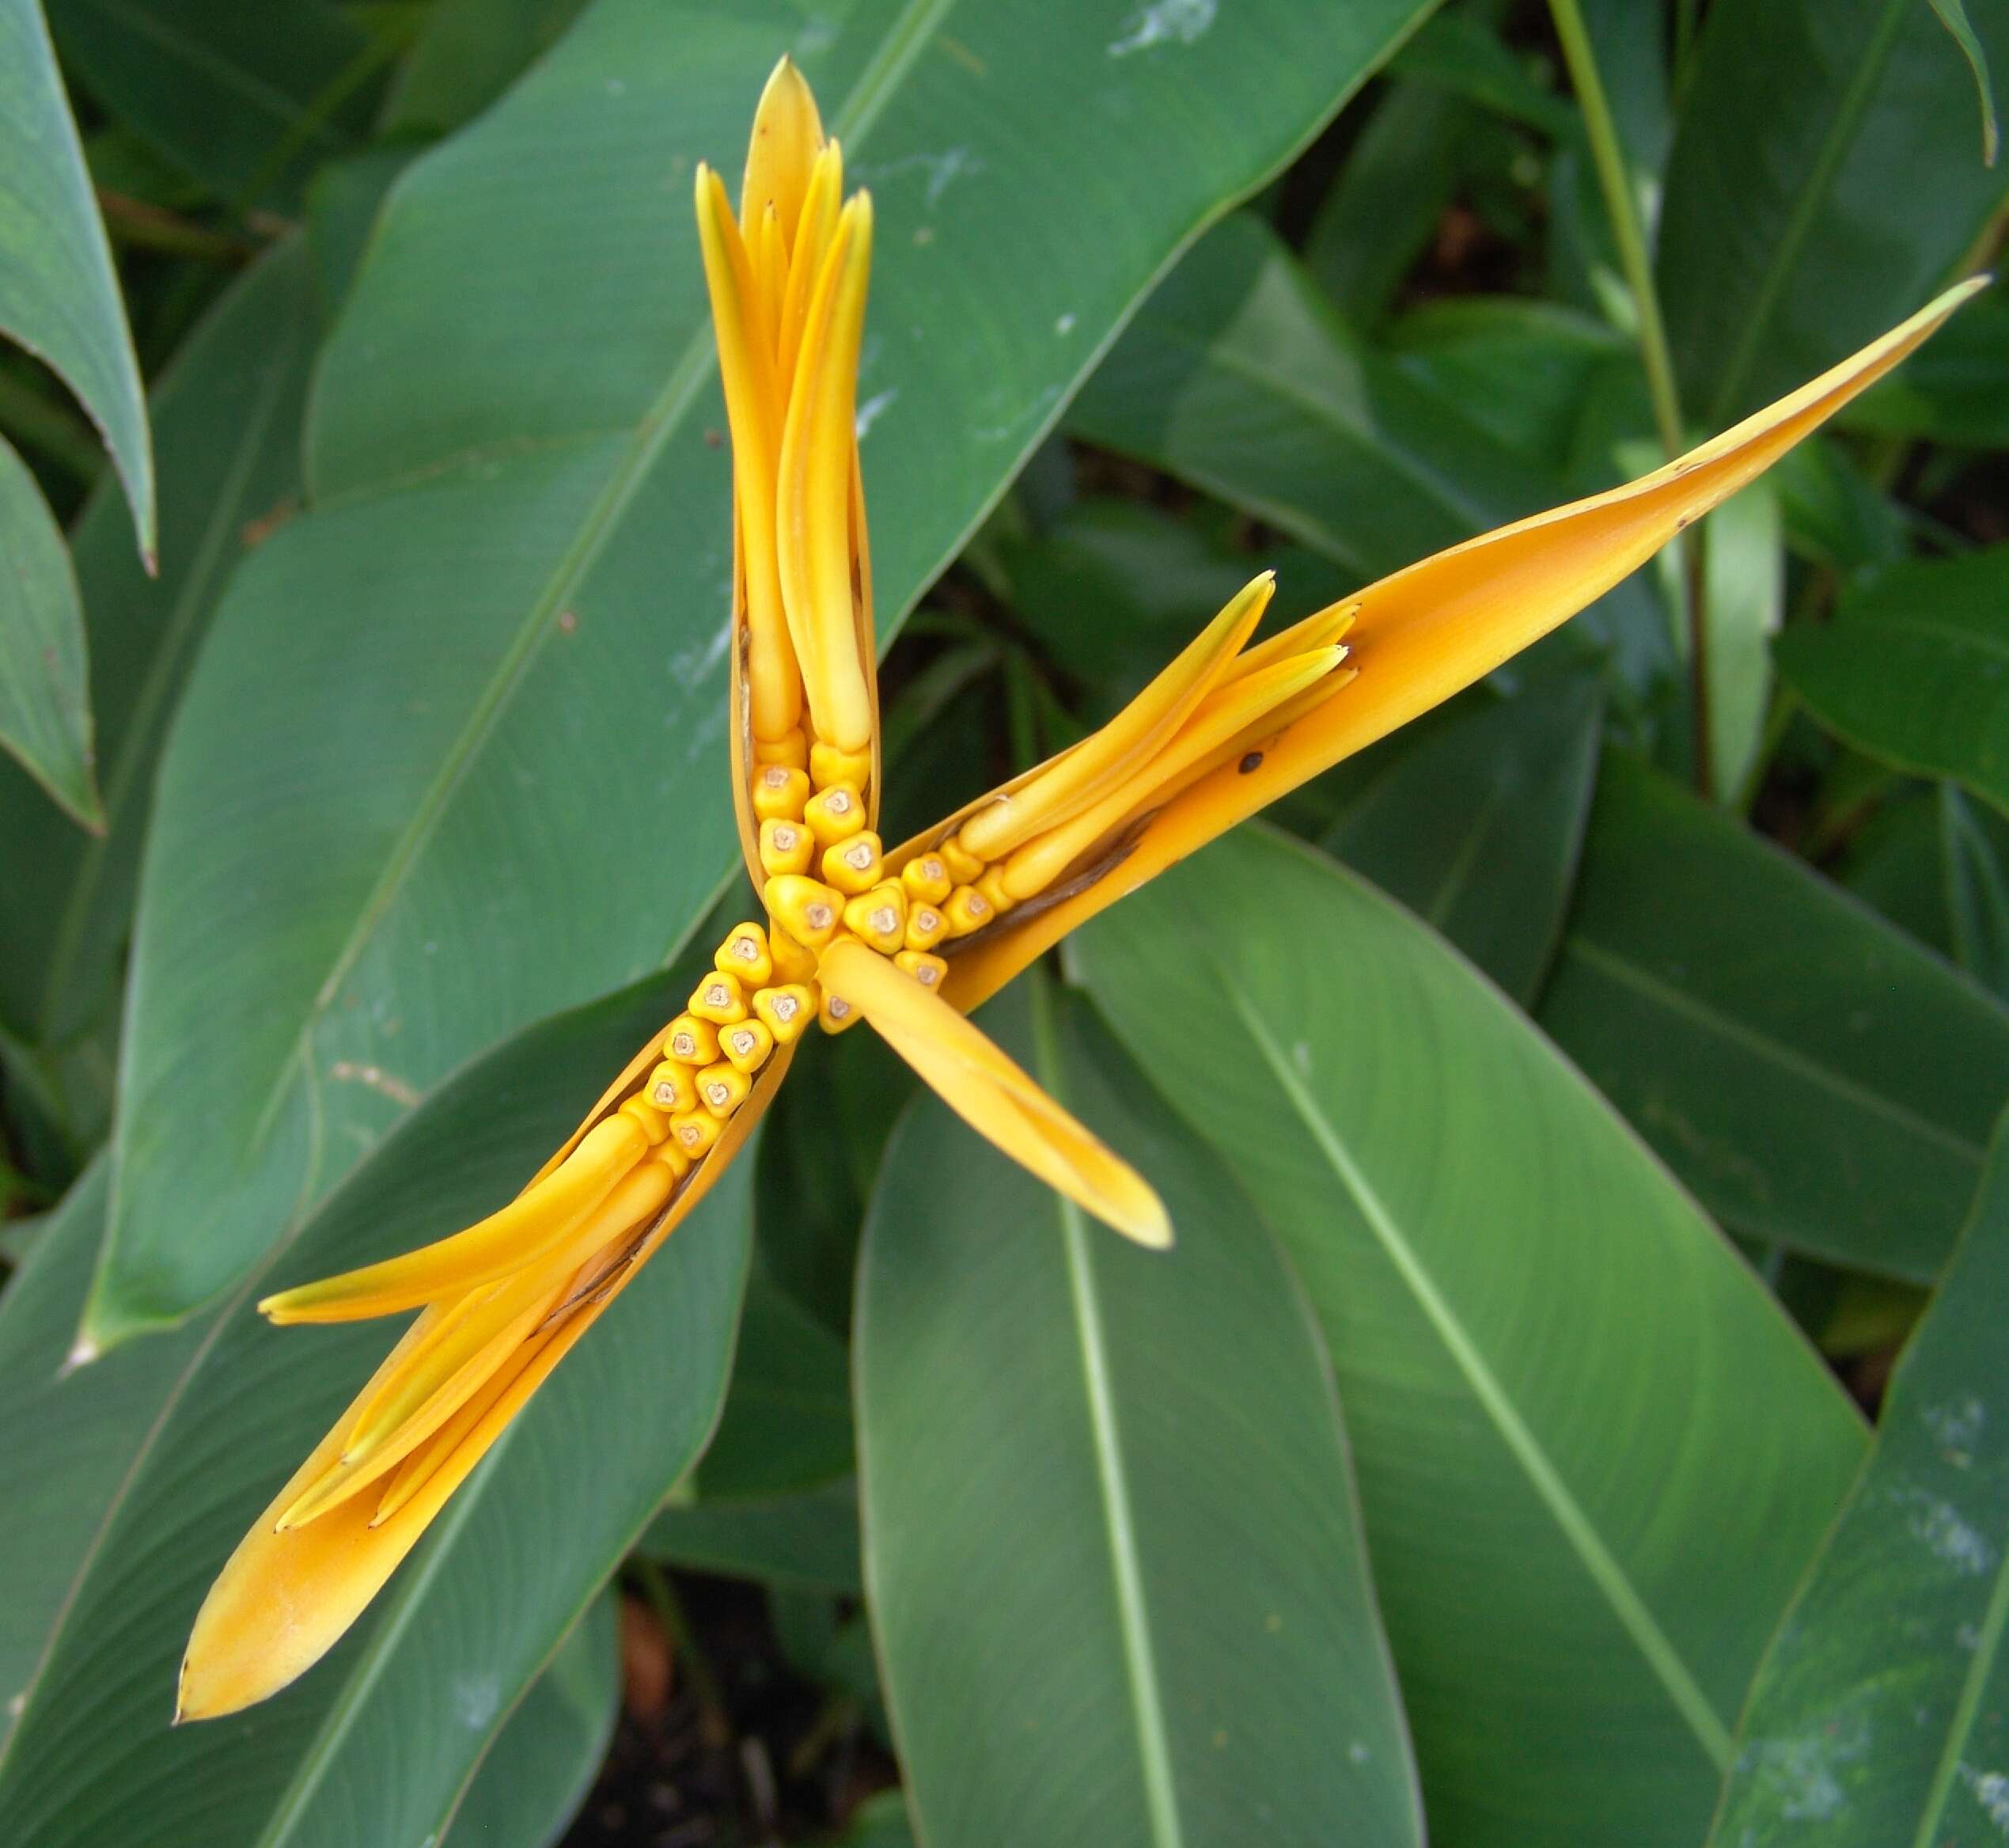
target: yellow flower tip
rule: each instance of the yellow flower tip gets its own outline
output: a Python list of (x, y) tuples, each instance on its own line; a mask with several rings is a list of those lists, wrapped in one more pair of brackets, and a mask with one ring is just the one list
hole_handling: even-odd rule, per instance
[(741, 218), (742, 224), (752, 226), (768, 206), (774, 207), (783, 236), (792, 245), (814, 162), (824, 144), (823, 127), (812, 90), (793, 60), (785, 54), (774, 67), (766, 83), (755, 113), (742, 188)]

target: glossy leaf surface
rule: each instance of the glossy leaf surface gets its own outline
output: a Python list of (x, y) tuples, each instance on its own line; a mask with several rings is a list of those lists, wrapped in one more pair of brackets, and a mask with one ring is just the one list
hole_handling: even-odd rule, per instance
[(1876, 1448), (1759, 1675), (1740, 1736), (1738, 1760), (1711, 1840), (1724, 1847), (1977, 1848), (2000, 1839), (2009, 1751), (2009, 1661), (2002, 1648), (2009, 1609), (2009, 1429), (2002, 1416), (2002, 1304), (2009, 1293), (2009, 1140), (1999, 1136), (1973, 1212), (1930, 1309), (1903, 1354), (1883, 1404)]
[(1446, 1841), (1691, 1845), (1705, 1829), (1747, 1679), (1863, 1450), (1860, 1424), (1821, 1366), (1715, 1229), (1521, 1015), (1415, 920), (1310, 849), (1246, 829), (1174, 868), (1086, 928), (1076, 941), (1086, 981), (1130, 1050), (1201, 1138), (1226, 1160), (1286, 1245), (1324, 1330), (1351, 1439), (1377, 1581), (1413, 1730), (1434, 1839)]
[(1142, 36), (1131, 5), (859, 4), (831, 35), (784, 6), (730, 8), (601, 0), (502, 102), (400, 180), (317, 382), (309, 459), (321, 506), (275, 537), (233, 586), (176, 733), (146, 865), (108, 1262), (90, 1315), (100, 1338), (184, 1311), (226, 1284), (392, 1118), (476, 1048), (660, 963), (707, 905), (732, 852), (724, 751), (728, 480), (688, 193), (697, 157), (737, 170), (753, 100), (778, 53), (793, 47), (878, 206), (871, 339), (859, 387), (881, 629), (889, 628), (1004, 486), (1139, 296), (1197, 228), (1290, 154), (1372, 66), (1414, 10), (1413, 0), (1378, 0), (1344, 15), (1287, 0), (1206, 13), (1204, 30)]
[(1599, 779), (1575, 901), (1555, 972), (1538, 1008), (1540, 1022), (1726, 1226), (1736, 1232), (1901, 1277), (1929, 1281), (1943, 1262), (1974, 1187), (1991, 1120), (2009, 1092), (2009, 1013), (1982, 990), (1813, 871), (1627, 757), (1612, 755)]
[[(0, 1505), (0, 1562), (8, 1584), (47, 1587), (31, 1603), (10, 1597), (6, 1645), (19, 1716), (0, 1761), (0, 1839), (56, 1848), (118, 1839), (124, 1848), (180, 1848), (192, 1839), (284, 1844), (418, 1842), (443, 1827), (475, 1763), (673, 1482), (688, 1469), (716, 1419), (748, 1251), (748, 1168), (730, 1174), (560, 1367), (351, 1633), (313, 1672), (266, 1703), (225, 1721), (170, 1728), (177, 1664), (199, 1602), (233, 1546), (388, 1347), (395, 1330), (380, 1322), (310, 1330), (271, 1329), (250, 1308), (267, 1281), (282, 1285), (381, 1256), (460, 1226), (510, 1193), (666, 1007), (660, 982), (529, 1032), (442, 1090), (212, 1316), (55, 1380), (74, 1309), (11, 1288), (0, 1303), (0, 1357), (8, 1403), (35, 1407), (33, 1420), (9, 1421), (9, 1494)], [(63, 1240), (47, 1247), (49, 1289), (80, 1290), (92, 1250), (86, 1194)]]
[(931, 1097), (904, 1118), (884, 1169), (861, 1257), (856, 1348), (868, 1586), (889, 1704), (921, 1839), (938, 1848), (1018, 1841), (1226, 1848), (1241, 1842), (1414, 1844), (1422, 1839), (1401, 1717), (1368, 1584), (1332, 1383), (1300, 1291), (1260, 1218), (1211, 1156), (1195, 1147), (1083, 1008), (1062, 1004), (1031, 977), (983, 1018), (1050, 1091), (1153, 1180), (1177, 1226), (1177, 1247), (1158, 1254), (1124, 1245), (974, 1137)]

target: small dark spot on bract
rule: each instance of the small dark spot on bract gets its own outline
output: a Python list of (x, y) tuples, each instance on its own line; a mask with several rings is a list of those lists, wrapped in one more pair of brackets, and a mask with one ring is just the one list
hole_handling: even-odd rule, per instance
[(1242, 757), (1238, 765), (1239, 773), (1245, 775), (1252, 773), (1260, 766), (1264, 760), (1264, 754), (1260, 751), (1251, 751)]
[(723, 440), (722, 432), (716, 428), (707, 428), (704, 433), (704, 440), (707, 447), (715, 449), (720, 447)]

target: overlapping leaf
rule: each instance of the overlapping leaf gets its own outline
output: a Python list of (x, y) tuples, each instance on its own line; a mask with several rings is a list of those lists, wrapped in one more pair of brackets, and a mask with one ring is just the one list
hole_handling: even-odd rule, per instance
[(1760, 1672), (1742, 1728), (1736, 1766), (1711, 1841), (1725, 1848), (1966, 1848), (2000, 1839), (2009, 1780), (2009, 1661), (2001, 1649), (2009, 1607), (2009, 1440), (2001, 1414), (2001, 1306), (2009, 1287), (2009, 1140), (2000, 1135), (1973, 1214), (1930, 1311), (1904, 1353), (1883, 1406), (1876, 1449)]
[(1264, 1223), (1211, 1155), (1195, 1148), (1085, 1010), (1019, 990), (984, 1017), (1048, 1089), (1152, 1178), (1177, 1224), (1177, 1249), (1158, 1254), (1124, 1245), (969, 1133), (931, 1098), (916, 1105), (889, 1151), (861, 1258), (856, 1357), (870, 1600), (911, 1804), (932, 1848), (984, 1848), (1003, 1841), (1240, 1848), (1256, 1827), (1265, 1842), (1398, 1848), (1422, 1839), (1406, 1740), (1370, 1591), (1332, 1384), (1304, 1300)]
[[(89, 1270), (104, 1190), (94, 1174), (0, 1303), (0, 1387), (11, 1410), (2, 1442), (9, 1492), (0, 1505), (0, 1573), (9, 1587), (0, 1656), (13, 1729), (0, 1755), (0, 1840), (59, 1848), (116, 1839), (123, 1848), (182, 1848), (195, 1839), (290, 1847), (422, 1842), (442, 1831), (477, 1760), (673, 1482), (688, 1468), (718, 1415), (749, 1249), (749, 1168), (729, 1174), (559, 1369), (357, 1626), (313, 1672), (267, 1703), (225, 1722), (170, 1729), (178, 1663), (198, 1603), (233, 1545), (387, 1348), (393, 1331), (376, 1322), (329, 1330), (273, 1330), (252, 1312), (256, 1277), (209, 1317), (59, 1377), (67, 1326)], [(661, 981), (531, 1030), (449, 1083), (361, 1167), (271, 1261), (270, 1280), (282, 1284), (370, 1260), (460, 1225), (506, 1198), (673, 1000)], [(546, 1760), (562, 1791), (518, 1789), (517, 1808), (549, 1814), (576, 1789), (583, 1749)]]
[(1981, 989), (1806, 867), (1627, 757), (1612, 755), (1599, 778), (1574, 907), (1538, 1016), (1544, 1027), (1625, 1114), (1699, 1197), (1732, 1231), (1897, 1277), (1929, 1281), (1943, 1262), (1975, 1185), (1990, 1124), (2009, 1092), (2009, 1013)]
[(689, 930), (730, 856), (723, 749), (728, 484), (687, 195), (694, 161), (737, 165), (750, 101), (777, 53), (793, 47), (878, 204), (873, 321), (859, 389), (879, 605), (896, 618), (1001, 489), (1143, 290), (1201, 223), (1291, 154), (1411, 20), (1415, 0), (1378, 0), (1340, 15), (1293, 0), (1190, 13), (1162, 32), (1123, 0), (1084, 6), (860, 3), (828, 31), (785, 8), (601, 0), (507, 97), (400, 181), (317, 382), (309, 459), (322, 506), (264, 548), (229, 598), (176, 732), (145, 872), (107, 1263), (89, 1314), (97, 1339), (183, 1311), (224, 1284), (394, 1116), (461, 1058), (522, 1023), (654, 966)]
[(1861, 1426), (1825, 1371), (1713, 1227), (1522, 1018), (1411, 918), (1310, 850), (1246, 829), (1158, 878), (1077, 939), (1087, 985), (1142, 1067), (1236, 1174), (1284, 1242), (1323, 1326), (1351, 1439), (1368, 1535), (1436, 1839), (1528, 1844), (1692, 1844), (1706, 1827), (1747, 1679), (1863, 1451)]

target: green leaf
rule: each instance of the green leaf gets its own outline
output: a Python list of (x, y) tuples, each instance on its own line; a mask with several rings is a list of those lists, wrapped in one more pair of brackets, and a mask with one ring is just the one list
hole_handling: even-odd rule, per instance
[(0, 863), (32, 869), (32, 878), (0, 880), (0, 1018), (25, 1041), (45, 1049), (69, 1048), (96, 1030), (109, 1036), (158, 756), (175, 704), (226, 578), (248, 548), (291, 510), (299, 492), (298, 428), (317, 321), (306, 252), (298, 238), (279, 245), (226, 293), (156, 387), (150, 407), (161, 461), (161, 571), (149, 578), (134, 555), (116, 490), (102, 485), (78, 521), (70, 546), (90, 622), (97, 675), (97, 734), (107, 811), (104, 834), (89, 840), (55, 814), (26, 777), (0, 767)]
[(2000, 1647), (2009, 1610), (2009, 1430), (2001, 1416), (2001, 1306), (2009, 1294), (2009, 1137), (1999, 1133), (1975, 1209), (1930, 1309), (1901, 1357), (1886, 1398), (1875, 1449), (1760, 1671), (1740, 1734), (1738, 1756), (1711, 1841), (1727, 1848), (1818, 1844), (1820, 1848), (1975, 1848), (2000, 1839), (2009, 1751), (2009, 1663)]
[(1798, 624), (1776, 639), (1774, 655), (1782, 677), (1823, 724), (1870, 754), (1902, 769), (1953, 777), (2000, 809), (2009, 813), (2009, 545), (1943, 559), (1907, 561), (1878, 573), (1843, 596), (1833, 621), (1825, 625)]
[[(1272, 230), (1246, 213), (1230, 218), (1200, 243), (1150, 299), (1078, 399), (1069, 419), (1075, 434), (1147, 461), (1249, 512), (1365, 579), (1385, 574), (1480, 531), (1567, 499), (1563, 485), (1508, 450), (1344, 325)], [(1665, 622), (1640, 579), (1613, 591), (1577, 625), (1622, 655), (1630, 674), (1643, 678), (1667, 657)]]
[[(1730, 422), (1823, 370), (1922, 305), (1961, 260), (2004, 198), (2009, 173), (1983, 165), (1970, 112), (1952, 104), (1951, 88), (1962, 81), (1959, 51), (1919, 0), (1718, 0), (1708, 9), (1682, 93), (1660, 214), (1657, 259), (1659, 289), (1688, 411), (1712, 428)], [(1997, 64), (2009, 58), (2009, 14), (1992, 6), (1982, 16), (1981, 39)]]
[(593, 1785), (615, 1730), (621, 1687), (616, 1596), (604, 1591), (587, 1608), (495, 1737), (452, 1817), (453, 1839), (479, 1848), (555, 1848)]
[(381, 127), (385, 134), (437, 136), (459, 128), (501, 97), (530, 64), (552, 47), (585, 7), (588, 0), (434, 0), (415, 47), (400, 67), (386, 103)]
[(1152, 1179), (1177, 1225), (1177, 1249), (1158, 1254), (1125, 1244), (991, 1149), (930, 1096), (904, 1118), (887, 1158), (861, 1257), (856, 1360), (869, 1599), (911, 1808), (931, 1848), (1069, 1840), (1228, 1848), (1251, 1840), (1413, 1845), (1422, 1838), (1402, 1721), (1369, 1585), (1332, 1383), (1301, 1293), (1262, 1220), (1214, 1159), (1196, 1148), (1078, 1003), (1066, 1008), (1034, 977), (983, 1019), (1049, 1091)]
[(0, 1397), (6, 1402), (7, 1496), (0, 1501), (0, 1579), (7, 1584), (7, 1686), (20, 1717), (0, 1759), (0, 1840), (65, 1848), (116, 1839), (123, 1848), (181, 1848), (195, 1840), (293, 1847), (422, 1842), (442, 1829), (468, 1774), (529, 1685), (707, 1437), (722, 1399), (749, 1248), (749, 1170), (729, 1174), (545, 1385), (349, 1636), (293, 1687), (228, 1721), (170, 1728), (177, 1663), (200, 1597), (244, 1530), (387, 1349), (394, 1331), (375, 1322), (309, 1331), (270, 1328), (250, 1307), (264, 1291), (381, 1258), (464, 1224), (509, 1195), (668, 1006), (674, 989), (660, 981), (536, 1028), (471, 1067), (416, 1113), (214, 1315), (56, 1378), (93, 1243), (85, 1194), (61, 1240), (42, 1240), (29, 1267), (51, 1266), (42, 1287), (0, 1297)]
[[(1773, 685), (1770, 643), (1783, 619), (1785, 585), (1780, 502), (1772, 484), (1760, 479), (1735, 495), (1710, 516), (1704, 542), (1711, 786), (1725, 802), (1734, 800), (1754, 766), (1769, 713)], [(1671, 549), (1662, 556), (1678, 569), (1678, 554)]]
[(1951, 784), (1941, 784), (1939, 792), (1946, 906), (1956, 960), (1999, 999), (2009, 1003), (2009, 823), (1992, 811), (1976, 807)]
[(1580, 134), (1576, 112), (1568, 101), (1540, 81), (1524, 56), (1507, 45), (1495, 30), (1466, 13), (1445, 11), (1433, 17), (1404, 46), (1390, 65), (1391, 75), (1443, 89), (1563, 141)]
[(375, 62), (370, 37), (337, 6), (321, 0), (263, 0), (249, 7), (236, 0), (46, 0), (51, 24), (82, 85), (119, 120), (231, 206), (291, 205), (316, 165), (356, 147), (368, 128), (370, 102), (363, 85)]
[(908, 1820), (904, 1794), (895, 1789), (870, 1799), (858, 1808), (832, 1848), (913, 1848), (915, 1839)]
[(1245, 829), (1157, 879), (1076, 939), (1086, 981), (1137, 1061), (1231, 1168), (1285, 1243), (1322, 1326), (1351, 1439), (1369, 1542), (1437, 1839), (1517, 1844), (1692, 1844), (1706, 1825), (1747, 1679), (1861, 1455), (1863, 1435), (1846, 1400), (1729, 1246), (1521, 1015), (1410, 916), (1307, 847)]
[(2009, 296), (1996, 290), (1975, 299), (1893, 374), (1874, 386), (1841, 414), (1845, 427), (1888, 436), (1984, 448), (2009, 447)]
[(1559, 940), (1596, 775), (1603, 700), (1595, 678), (1581, 672), (1550, 675), (1511, 700), (1489, 699), (1462, 707), (1359, 793), (1322, 838), (1323, 846), (1414, 910), (1524, 1006), (1531, 1005)]
[(639, 1545), (647, 1557), (702, 1571), (750, 1578), (774, 1584), (856, 1596), (863, 1591), (855, 1480), (848, 1476), (813, 1488), (770, 1496), (688, 1502), (673, 1498), (654, 1518)]
[(787, 6), (728, 9), (601, 0), (495, 109), (418, 161), (396, 185), (316, 383), (309, 470), (321, 504), (264, 546), (227, 598), (176, 728), (145, 867), (108, 1254), (89, 1317), (98, 1341), (184, 1311), (225, 1285), (404, 1108), (479, 1046), (659, 963), (692, 929), (735, 855), (724, 776), (729, 474), (688, 192), (696, 157), (737, 171), (755, 99), (776, 55), (793, 45), (878, 208), (871, 329), (861, 390), (878, 601), (889, 630), (994, 501), (1138, 298), (1199, 226), (1291, 155), (1406, 25), (1415, 0), (1373, 0), (1335, 23), (1322, 7), (1281, 0), (1212, 13), (1203, 41), (1142, 42), (1132, 2), (860, 5), (833, 37)]
[(11, 753), (75, 822), (97, 830), (103, 826), (103, 806), (96, 782), (84, 622), (75, 574), (62, 533), (32, 472), (12, 447), (0, 439), (0, 748)]
[(1487, 430), (1497, 441), (1559, 476), (1567, 469), (1586, 397), (1600, 374), (1616, 362), (1636, 370), (1636, 351), (1610, 328), (1567, 308), (1537, 300), (1469, 294), (1441, 299), (1408, 313), (1387, 330), (1386, 340), (1404, 370)]
[(1564, 944), (1537, 1015), (1544, 1028), (1621, 1110), (1710, 1211), (1731, 1231), (1898, 1277), (1929, 1281), (1943, 1261), (1973, 1188), (1991, 1120), (2009, 1091), (2009, 1013), (1968, 981), (1814, 872), (1628, 757), (1613, 753), (1602, 771)]
[(0, 0), (0, 329), (48, 365), (74, 393), (103, 436), (123, 485), (141, 553), (150, 560), (155, 548), (154, 487), (142, 388), (106, 239), (37, 0)]
[(1999, 149), (1999, 128), (1986, 51), (1967, 16), (1962, 0), (1929, 0), (1934, 11), (1954, 39), (1972, 73), (1977, 93), (1981, 119), (1983, 157), (1985, 165), (1994, 165)]
[(772, 1497), (824, 1484), (850, 1474), (854, 1463), (848, 1357), (843, 1343), (805, 1309), (756, 1274), (746, 1292), (725, 1413), (698, 1473), (698, 1493), (705, 1500)]

